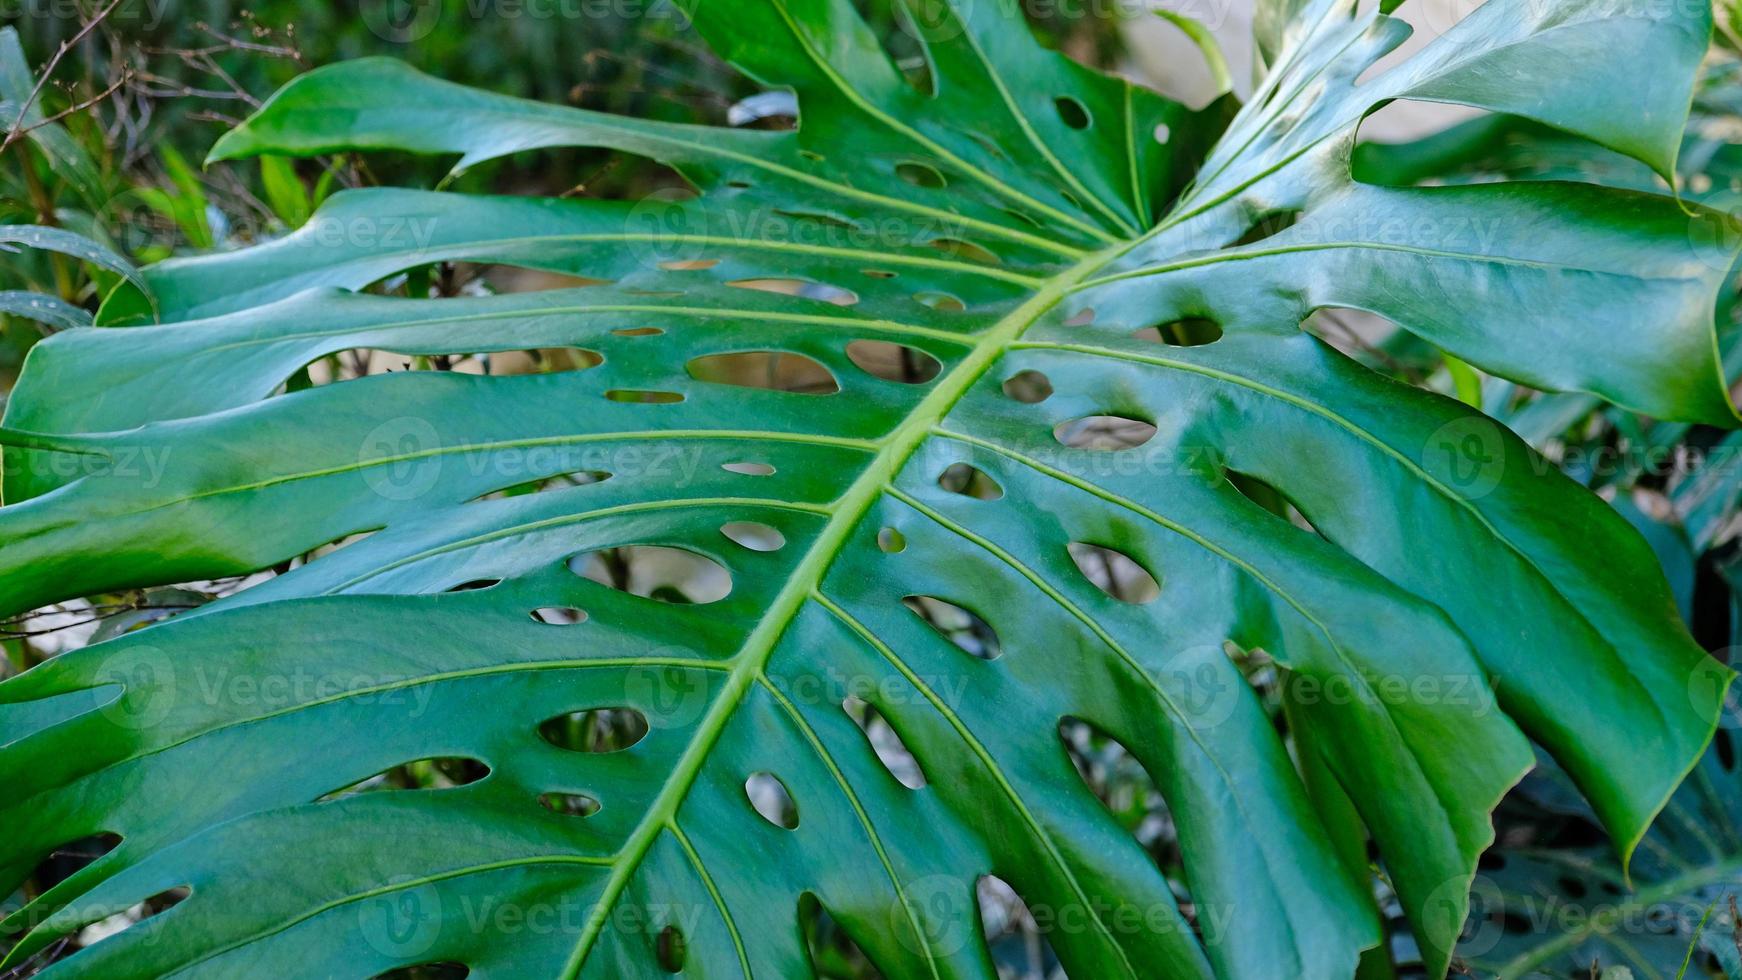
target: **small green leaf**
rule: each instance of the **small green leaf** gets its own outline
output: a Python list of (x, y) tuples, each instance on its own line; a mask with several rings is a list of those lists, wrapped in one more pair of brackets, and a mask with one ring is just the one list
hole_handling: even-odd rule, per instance
[(268, 203), (276, 216), (292, 229), (298, 228), (307, 221), (312, 209), (308, 192), (297, 175), (291, 161), (283, 157), (273, 156), (264, 156), (260, 158), (262, 180)]
[(128, 260), (111, 249), (86, 237), (61, 228), (33, 225), (0, 225), (0, 251), (12, 250), (8, 245), (19, 245), (51, 251), (69, 256), (117, 274), (142, 289), (149, 289), (146, 280)]
[(59, 329), (91, 325), (92, 319), (88, 312), (50, 295), (25, 291), (0, 291), (0, 313), (37, 321)]

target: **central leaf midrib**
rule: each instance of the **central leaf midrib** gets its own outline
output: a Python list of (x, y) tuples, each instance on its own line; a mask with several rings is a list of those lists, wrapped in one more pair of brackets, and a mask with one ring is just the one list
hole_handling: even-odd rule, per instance
[(658, 836), (674, 824), (676, 813), (735, 711), (764, 669), (785, 632), (815, 590), (853, 532), (911, 456), (984, 373), (1047, 312), (1080, 283), (1123, 255), (1131, 243), (1123, 242), (1093, 254), (1043, 284), (1037, 292), (993, 327), (963, 361), (940, 378), (930, 392), (882, 442), (873, 459), (837, 500), (835, 513), (825, 524), (732, 661), (730, 673), (667, 782), (619, 852), (619, 859), (587, 922), (562, 976), (567, 980), (577, 977), (618, 899)]

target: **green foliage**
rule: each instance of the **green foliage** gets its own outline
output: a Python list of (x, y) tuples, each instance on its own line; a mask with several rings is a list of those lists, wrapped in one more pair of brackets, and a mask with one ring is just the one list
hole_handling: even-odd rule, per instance
[[(993, 976), (993, 951), (979, 936), (993, 894), (1041, 921), (1050, 951), (1072, 976), (1347, 976), (1383, 936), (1363, 846), (1370, 839), (1432, 975), (1446, 972), (1492, 809), (1544, 747), (1627, 857), (1710, 738), (1729, 678), (1689, 637), (1647, 543), (1602, 500), (1546, 467), (1521, 439), (1464, 404), (1386, 380), (1298, 328), (1315, 309), (1364, 308), (1489, 374), (1690, 422), (1733, 423), (1709, 310), (1736, 253), (1720, 214), (1645, 193), (1561, 182), (1392, 187), (1350, 179), (1356, 129), (1390, 99), (1448, 100), (1523, 118), (1672, 174), (1710, 13), (1647, 4), (1492, 0), (1403, 65), (1355, 84), (1406, 32), (1392, 17), (1313, 0), (1267, 41), (1274, 68), (1250, 103), (1191, 110), (1048, 52), (998, 4), (916, 3), (910, 23), (928, 59), (906, 73), (845, 1), (706, 3), (693, 16), (719, 55), (767, 88), (797, 94), (796, 130), (713, 129), (533, 103), (441, 82), (392, 61), (365, 59), (302, 75), (216, 146), (215, 159), (375, 151), (459, 155), (458, 169), (534, 148), (601, 147), (659, 160), (699, 192), (621, 202), (385, 189), (337, 192), (289, 236), (239, 252), (158, 263), (108, 296), (99, 320), (131, 328), (70, 330), (39, 345), (7, 410), (0, 604), (18, 612), (69, 597), (282, 568), (269, 582), (51, 661), (1, 685), (1, 865), (15, 881), (58, 847), (106, 833), (120, 841), (7, 919), (15, 965), (81, 928), (142, 905), (159, 914), (50, 967), (50, 975), (361, 973), (458, 963), (480, 975), (800, 975), (870, 961), (888, 976)], [(1165, 798), (1181, 856), (1170, 878), (1074, 773), (1061, 722), (1123, 746)], [(456, 262), (509, 264), (596, 283), (521, 295), (425, 298), (421, 269)], [(355, 350), (392, 352), (413, 369), (331, 383), (309, 367)], [(413, 298), (356, 292), (404, 273)], [(517, 351), (543, 370), (497, 371)]]
[[(42, 331), (90, 324), (91, 316), (81, 304), (114, 281), (103, 274), (132, 268), (127, 261), (93, 238), (103, 236), (92, 216), (108, 198), (110, 182), (91, 153), (62, 122), (50, 119), (42, 104), (40, 92), (13, 27), (0, 28), (0, 139), (9, 142), (0, 171), (0, 249), (7, 261), (0, 268), (0, 378), (10, 378)], [(53, 227), (65, 224), (81, 231)]]
[[(1605, 848), (1594, 816), (1551, 762), (1496, 814), (1506, 846), (1485, 856), (1458, 956), (1472, 971), (1485, 976), (1583, 976), (1628, 968), (1640, 976), (1734, 977), (1742, 974), (1734, 900), (1742, 899), (1737, 863), (1742, 853), (1742, 774), (1738, 774), (1737, 703), (1731, 694), (1715, 744), (1649, 832), (1629, 870)], [(1500, 379), (1488, 379), (1481, 396), (1485, 409), (1542, 450), (1570, 477), (1608, 495), (1618, 511), (1643, 532), (1665, 570), (1681, 614), (1719, 659), (1734, 662), (1742, 631), (1742, 576), (1737, 575), (1742, 484), (1736, 433), (1628, 413), (1587, 396), (1537, 392)], [(1528, 176), (1646, 189), (1664, 187), (1663, 181), (1638, 162), (1519, 119), (1496, 117), (1473, 121), (1417, 143), (1361, 147), (1356, 165), (1365, 178), (1397, 185), (1424, 182), (1469, 182)], [(1690, 200), (1733, 214), (1742, 187), (1742, 157), (1731, 137), (1742, 116), (1742, 61), (1723, 39), (1707, 59), (1679, 157), (1676, 187)], [(1718, 340), (1731, 384), (1742, 372), (1738, 358), (1739, 294), (1734, 274), (1717, 296)]]

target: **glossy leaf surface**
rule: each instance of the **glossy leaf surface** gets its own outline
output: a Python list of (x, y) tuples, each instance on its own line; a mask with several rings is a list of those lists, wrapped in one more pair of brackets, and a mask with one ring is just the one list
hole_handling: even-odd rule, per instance
[[(21, 960), (69, 931), (177, 887), (191, 896), (49, 971), (97, 976), (373, 972), (457, 962), (477, 976), (808, 976), (802, 916), (820, 906), (887, 976), (991, 977), (974, 884), (992, 875), (1060, 924), (1047, 938), (1071, 976), (1345, 977), (1381, 935), (1364, 868), (1347, 867), (1272, 718), (1228, 652), (1262, 649), (1280, 666), (1293, 739), (1354, 805), (1436, 973), (1444, 973), (1492, 806), (1532, 763), (1526, 735), (1553, 752), (1627, 851), (1710, 738), (1723, 685), (1689, 685), (1706, 658), (1687, 636), (1648, 547), (1624, 521), (1482, 415), (1372, 374), (1298, 328), (1317, 307), (1367, 308), (1491, 372), (1689, 420), (1732, 421), (1712, 344), (1711, 299), (1732, 257), (1717, 217), (1644, 194), (1554, 183), (1391, 189), (1351, 181), (1348, 158), (1362, 116), (1389, 98), (1439, 99), (1524, 115), (1663, 167), (1670, 159), (1709, 22), (1692, 12), (1493, 0), (1403, 66), (1355, 83), (1404, 33), (1394, 19), (1322, 1), (1303, 8), (1254, 102), (1192, 111), (1048, 53), (998, 4), (920, 5), (935, 91), (915, 89), (843, 0), (699, 4), (695, 23), (723, 57), (768, 86), (797, 93), (797, 131), (719, 130), (622, 119), (464, 90), (375, 59), (298, 78), (216, 148), (222, 158), (396, 148), (480, 160), (545, 145), (609, 146), (669, 163), (701, 193), (635, 202), (484, 197), (394, 189), (342, 192), (278, 242), (142, 271), (155, 305), (123, 286), (102, 319), (161, 324), (64, 332), (37, 347), (7, 415), (0, 604), (18, 611), (70, 596), (250, 572), (373, 531), (231, 598), (53, 661), (0, 686), (5, 866), (18, 873), (61, 843), (107, 831), (122, 843), (12, 919)], [(1076, 777), (1057, 731), (1068, 716), (1125, 745), (1156, 782), (1178, 827), (1190, 906)], [(559, 349), (577, 370), (517, 375), (409, 371), (281, 390), (305, 365), (350, 349), (423, 357)], [(493, 298), (399, 299), (353, 291), (442, 260), (501, 263), (580, 277), (593, 285)], [(602, 584), (589, 559), (619, 548), (704, 566), (706, 596), (659, 579)], [(488, 774), (449, 788), (331, 795), (403, 762), (459, 759)], [(638, 720), (634, 742), (609, 752), (565, 747), (558, 734), (604, 708)], [(918, 789), (887, 767), (843, 702), (874, 706), (924, 774)], [(747, 357), (811, 380), (795, 391), (719, 371), (720, 357)], [(903, 348), (904, 375), (867, 367), (863, 342)], [(1143, 573), (1096, 580), (1083, 554), (1117, 555)], [(550, 927), (505, 929), (489, 910), (506, 908)], [(1222, 935), (1209, 924), (1232, 913), (1265, 926)]]

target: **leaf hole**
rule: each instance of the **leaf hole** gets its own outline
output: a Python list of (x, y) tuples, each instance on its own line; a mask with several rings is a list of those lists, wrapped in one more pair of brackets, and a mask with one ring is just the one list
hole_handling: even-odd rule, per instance
[(1140, 329), (1131, 335), (1136, 339), (1172, 346), (1185, 347), (1203, 346), (1221, 339), (1224, 334), (1222, 327), (1213, 320), (1201, 317), (1187, 317)]
[(637, 709), (626, 707), (603, 707), (566, 712), (547, 719), (537, 726), (538, 735), (556, 748), (588, 754), (605, 754), (625, 750), (639, 743), (649, 733), (647, 718)]
[(485, 763), (472, 757), (449, 757), (426, 758), (390, 767), (321, 795), (315, 802), (322, 803), (373, 792), (451, 789), (477, 782), (489, 775), (492, 769)]
[(114, 833), (102, 832), (73, 840), (55, 847), (34, 867), (31, 877), (44, 890), (65, 880), (114, 850), (124, 838)]
[(907, 547), (907, 541), (903, 533), (892, 527), (885, 527), (878, 532), (877, 543), (880, 550), (887, 554), (896, 554), (905, 551)]
[(859, 296), (850, 290), (833, 285), (795, 278), (753, 278), (729, 282), (728, 286), (822, 301), (839, 306), (856, 305), (859, 301)]
[(1059, 96), (1054, 99), (1054, 105), (1062, 122), (1070, 128), (1077, 130), (1087, 129), (1091, 124), (1092, 120), (1087, 108), (1077, 99), (1067, 96)]
[(629, 389), (613, 389), (605, 392), (605, 398), (609, 401), (640, 404), (671, 404), (685, 401), (685, 396), (681, 393), (665, 391)]
[(681, 972), (687, 959), (688, 943), (683, 933), (674, 925), (667, 925), (656, 937), (656, 958), (661, 968), (670, 973), (675, 974)]
[(944, 237), (931, 240), (925, 243), (926, 247), (941, 251), (952, 256), (976, 263), (988, 265), (997, 265), (1003, 262), (996, 254), (976, 243), (956, 238)]
[(541, 607), (532, 611), (531, 618), (536, 622), (548, 625), (577, 625), (587, 621), (588, 616), (585, 611), (575, 607)]
[(580, 554), (568, 561), (569, 569), (586, 579), (616, 590), (670, 604), (708, 604), (725, 598), (732, 589), (731, 575), (721, 563), (684, 549), (652, 545), (630, 545)]
[(1036, 404), (1044, 401), (1053, 394), (1054, 390), (1047, 376), (1042, 372), (1031, 369), (1026, 369), (1007, 378), (1002, 384), (1002, 391), (1007, 397), (1025, 404)]
[(799, 824), (799, 814), (797, 805), (783, 781), (770, 772), (760, 771), (750, 775), (745, 781), (744, 790), (747, 798), (756, 812), (772, 825), (787, 830), (794, 830)]
[(788, 90), (769, 90), (756, 93), (730, 105), (727, 110), (727, 124), (736, 128), (761, 123), (761, 128), (780, 130), (790, 130), (796, 127), (798, 108), (795, 96)]
[(934, 380), (942, 370), (941, 362), (931, 354), (911, 346), (885, 341), (860, 339), (852, 341), (846, 347), (847, 357), (860, 369), (879, 379), (907, 384), (920, 384)]
[(444, 592), (453, 593), (484, 590), (500, 584), (501, 579), (480, 579), (465, 582), (448, 588)]
[(1090, 582), (1110, 597), (1125, 603), (1140, 605), (1154, 601), (1160, 594), (1160, 585), (1151, 573), (1131, 557), (1115, 549), (1079, 542), (1072, 542), (1067, 545), (1068, 552), (1079, 570)]
[(963, 300), (951, 294), (935, 291), (926, 291), (915, 294), (914, 298), (924, 306), (942, 312), (962, 312), (967, 308)]
[(862, 731), (876, 756), (890, 775), (908, 789), (917, 790), (927, 786), (926, 778), (917, 761), (891, 725), (875, 706), (856, 696), (849, 696), (842, 701), (842, 709)]
[(687, 372), (699, 381), (735, 386), (810, 395), (825, 395), (837, 393), (841, 388), (832, 373), (818, 361), (804, 355), (781, 351), (761, 350), (705, 355), (691, 359), (686, 366)]
[(478, 352), (403, 353), (388, 349), (354, 348), (328, 353), (306, 364), (274, 393), (279, 394), (372, 376), (413, 371), (493, 376), (570, 373), (588, 370), (604, 363), (604, 356), (597, 351), (576, 347), (550, 347)]
[(1226, 247), (1233, 248), (1252, 245), (1270, 238), (1296, 225), (1303, 213), (1298, 210), (1273, 210), (1265, 213), (1255, 219), (1245, 232)]
[(1165, 123), (1159, 123), (1151, 133), (1155, 141), (1160, 144), (1167, 144), (1171, 138), (1171, 129), (1169, 125)]
[(1002, 656), (1001, 642), (995, 630), (981, 617), (960, 606), (932, 596), (911, 595), (903, 598), (902, 602), (907, 608), (940, 635), (965, 652), (979, 659), (990, 661)]
[(1084, 417), (1059, 423), (1054, 429), (1055, 439), (1066, 447), (1096, 451), (1120, 451), (1141, 446), (1153, 438), (1158, 429), (1149, 422), (1113, 415), (1097, 415)]
[(88, 947), (102, 940), (131, 928), (178, 905), (192, 895), (192, 889), (184, 885), (163, 890), (147, 898), (138, 904), (81, 928), (76, 935), (76, 942), (78, 947)]
[[(528, 373), (554, 374), (581, 371), (597, 367), (605, 361), (603, 355), (593, 350), (575, 347), (531, 349), (525, 352), (535, 368)], [(504, 374), (522, 373), (512, 364), (505, 365), (500, 363), (501, 354), (493, 356), (491, 373)]]
[(832, 214), (814, 211), (804, 211), (781, 209), (776, 209), (776, 213), (802, 222), (808, 222), (833, 228), (844, 229), (851, 232), (857, 232), (861, 230), (861, 226), (855, 223)]
[(763, 477), (772, 475), (777, 472), (775, 467), (767, 463), (743, 461), (745, 462), (729, 462), (721, 464), (721, 468), (728, 472), (744, 475)]
[[(1128, 747), (1092, 723), (1069, 715), (1061, 720), (1057, 730), (1061, 745), (1088, 790), (1103, 804), (1109, 813), (1145, 850), (1162, 856), (1161, 863), (1177, 893), (1182, 889), (1176, 828), (1161, 791), (1152, 776)], [(1194, 908), (1188, 899), (1180, 903), (1180, 912), (1190, 920)]]
[(1079, 327), (1091, 325), (1097, 316), (1094, 308), (1084, 308), (1074, 313), (1064, 322), (1064, 326), (1071, 327)]
[(611, 330), (613, 335), (624, 337), (639, 337), (660, 335), (665, 332), (661, 327), (647, 327), (623, 328)]
[(938, 169), (928, 164), (913, 161), (899, 163), (896, 167), (896, 173), (901, 179), (914, 186), (927, 189), (941, 189), (947, 186), (947, 180)]
[(825, 980), (882, 980), (885, 975), (873, 964), (856, 941), (837, 920), (833, 918), (812, 893), (806, 892), (799, 897), (798, 918), (804, 934), (812, 976)]
[(1059, 962), (1046, 935), (1058, 924), (1051, 921), (1043, 925), (1037, 922), (1026, 902), (1008, 882), (992, 874), (977, 879), (975, 888), (983, 936), (996, 961), (1010, 961), (1028, 965), (1024, 968), (1031, 974), (1045, 975)]
[(689, 259), (664, 261), (659, 263), (659, 269), (670, 271), (701, 271), (710, 269), (720, 264), (721, 260), (716, 258), (709, 259)]
[(862, 274), (870, 278), (888, 280), (898, 278), (898, 273), (886, 270), (878, 269), (863, 269)]
[(601, 483), (611, 478), (613, 474), (607, 471), (591, 470), (578, 470), (519, 483), (498, 490), (494, 490), (475, 498), (472, 502), (510, 498)]
[(599, 811), (601, 805), (597, 799), (583, 794), (552, 792), (540, 794), (538, 801), (545, 808), (555, 813), (585, 818)]
[(991, 477), (983, 471), (965, 462), (958, 462), (948, 466), (938, 478), (938, 486), (949, 492), (985, 501), (995, 501), (1005, 496), (1002, 487)]
[(1294, 504), (1274, 485), (1249, 474), (1228, 470), (1225, 475), (1229, 485), (1247, 499), (1275, 515), (1284, 519), (1298, 528), (1309, 533), (1318, 534), (1318, 530)]
[(786, 543), (784, 535), (777, 529), (767, 524), (756, 522), (730, 522), (719, 528), (722, 534), (735, 543), (749, 550), (760, 552), (774, 552), (784, 547)]

